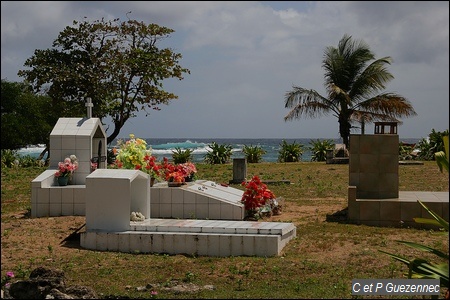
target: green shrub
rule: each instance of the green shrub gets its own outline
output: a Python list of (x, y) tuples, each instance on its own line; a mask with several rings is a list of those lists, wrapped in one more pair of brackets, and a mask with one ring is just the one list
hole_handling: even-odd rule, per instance
[(333, 150), (334, 148), (334, 142), (331, 140), (322, 140), (316, 139), (318, 140), (311, 140), (310, 142), (310, 146), (309, 148), (312, 154), (311, 161), (326, 161), (326, 154), (327, 150)]
[(4, 149), (2, 149), (1, 152), (1, 165), (3, 169), (3, 167), (7, 167), (9, 168), (13, 167), (19, 163), (19, 156), (16, 150)]
[(429, 134), (427, 139), (422, 138), (416, 146), (416, 147), (420, 152), (418, 153), (418, 157), (423, 160), (430, 160), (430, 161), (435, 159), (435, 153), (440, 151), (444, 151), (444, 146), (443, 137), (448, 135), (448, 129), (443, 132), (436, 132), (433, 128), (430, 134)]
[(413, 145), (409, 144), (406, 144), (402, 142), (400, 142), (399, 145), (399, 160), (414, 160), (415, 157), (412, 154), (412, 153), (414, 149)]
[(207, 152), (204, 157), (204, 162), (210, 164), (224, 164), (229, 162), (231, 158), (232, 152), (232, 146), (228, 144), (220, 145), (215, 142), (212, 142), (212, 143), (208, 145), (210, 149), (211, 150), (207, 150)]
[(265, 150), (260, 147), (262, 146), (255, 146), (249, 145), (251, 146), (244, 145), (243, 148), (243, 152), (248, 163), (258, 163), (262, 161), (262, 154), (263, 156), (266, 152)]
[(297, 144), (295, 141), (291, 144), (287, 143), (284, 139), (280, 145), (281, 147), (279, 151), (278, 161), (281, 162), (297, 162), (301, 161), (301, 157), (303, 153), (303, 145), (301, 144)]
[(42, 160), (40, 160), (31, 156), (32, 155), (28, 155), (20, 157), (18, 159), (20, 167), (29, 167), (40, 166), (44, 165), (45, 162)]
[(445, 169), (448, 173), (449, 171), (449, 136), (447, 135), (443, 137), (445, 153), (444, 151), (439, 151), (435, 153), (435, 159), (438, 166), (441, 172), (443, 172)]
[(188, 162), (192, 160), (193, 156), (192, 157), (193, 150), (189, 149), (184, 150), (180, 149), (182, 148), (176, 147), (174, 151), (172, 151), (172, 156), (174, 164), (180, 164)]
[(2, 168), (5, 167), (9, 168), (16, 167), (26, 167), (24, 168), (33, 167), (37, 167), (44, 166), (46, 162), (43, 160), (38, 159), (30, 155), (28, 155), (22, 156), (18, 154), (17, 150), (16, 150), (5, 149), (1, 150), (1, 164)]

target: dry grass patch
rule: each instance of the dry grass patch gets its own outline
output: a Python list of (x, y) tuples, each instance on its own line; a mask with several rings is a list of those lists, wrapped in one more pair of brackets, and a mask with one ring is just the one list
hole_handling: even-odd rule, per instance
[[(247, 170), (248, 177), (258, 175), (264, 180), (289, 180), (291, 184), (268, 185), (277, 196), (285, 198), (282, 214), (263, 221), (292, 222), (297, 226), (297, 238), (289, 242), (280, 257), (232, 257), (226, 258), (198, 257), (194, 255), (173, 255), (105, 252), (86, 250), (80, 247), (77, 240), (63, 241), (85, 222), (85, 218), (72, 216), (30, 219), (31, 181), (45, 169), (39, 168), (18, 170), (2, 169), (2, 250), (2, 275), (11, 270), (15, 272), (17, 279), (26, 278), (33, 269), (40, 266), (62, 269), (70, 283), (92, 287), (97, 293), (105, 298), (109, 295), (134, 298), (150, 298), (150, 291), (137, 291), (137, 287), (155, 284), (159, 298), (185, 299), (198, 298), (351, 298), (351, 280), (357, 278), (405, 278), (406, 266), (377, 251), (380, 249), (410, 257), (428, 257), (424, 254), (394, 241), (407, 240), (432, 246), (448, 253), (448, 238), (431, 231), (408, 228), (390, 228), (363, 226), (327, 221), (327, 217), (346, 208), (346, 200), (348, 180), (348, 165), (327, 165), (323, 163), (300, 162), (296, 163), (271, 163), (249, 164)], [(400, 191), (448, 191), (448, 174), (439, 172), (435, 162), (425, 162), (424, 165), (399, 166)], [(200, 165), (198, 169), (198, 178), (228, 183), (232, 176), (232, 165)], [(175, 282), (199, 286), (213, 285), (215, 290), (201, 289), (193, 293), (179, 293), (163, 288), (171, 286)]]

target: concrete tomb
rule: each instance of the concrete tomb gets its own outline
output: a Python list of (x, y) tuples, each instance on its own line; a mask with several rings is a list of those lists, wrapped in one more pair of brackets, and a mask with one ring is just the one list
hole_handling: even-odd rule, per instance
[[(80, 245), (87, 249), (107, 251), (200, 255), (215, 256), (274, 256), (279, 255), (287, 242), (296, 237), (296, 227), (291, 223), (242, 221), (241, 211), (238, 211), (239, 221), (226, 220), (200, 219), (148, 218), (150, 211), (150, 190), (159, 188), (151, 187), (148, 175), (138, 170), (113, 170), (96, 170), (86, 178), (86, 193), (87, 197), (86, 214), (86, 231), (81, 233)], [(184, 187), (165, 187), (160, 190), (181, 195), (195, 195), (208, 189), (208, 196), (200, 195), (204, 200), (208, 199), (212, 200), (216, 197), (232, 203), (237, 202), (240, 198), (237, 194), (227, 193), (226, 188), (209, 181), (199, 181), (189, 184)], [(223, 209), (219, 203), (211, 203), (212, 210), (204, 211), (210, 214), (222, 214)], [(134, 212), (141, 212), (145, 217), (144, 221), (130, 221), (130, 214)], [(180, 203), (174, 203), (174, 207), (183, 207), (183, 197), (179, 197)], [(194, 206), (208, 203), (206, 201), (201, 203), (193, 202)], [(228, 217), (233, 218), (233, 212)]]
[[(416, 227), (428, 227), (413, 221), (413, 217), (433, 218), (416, 200), (421, 200), (429, 208), (448, 221), (449, 217), (449, 192), (417, 192), (399, 191), (399, 140), (398, 135), (390, 132), (396, 132), (396, 128), (385, 132), (379, 129), (385, 123), (379, 122), (375, 131), (383, 133), (354, 135), (350, 135), (350, 148), (348, 202), (348, 220), (353, 223), (376, 226), (399, 227), (405, 226)], [(392, 127), (392, 122), (387, 124)]]

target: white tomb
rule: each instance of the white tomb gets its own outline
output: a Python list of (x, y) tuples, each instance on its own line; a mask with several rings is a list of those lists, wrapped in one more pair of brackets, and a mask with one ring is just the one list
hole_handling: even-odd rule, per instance
[[(171, 187), (150, 188), (148, 175), (138, 170), (108, 169), (110, 170), (96, 170), (86, 178), (86, 230), (80, 234), (80, 243), (81, 247), (92, 250), (140, 253), (160, 253), (217, 256), (274, 256), (279, 255), (286, 244), (292, 239), (296, 237), (296, 227), (293, 223), (241, 221), (243, 216), (240, 211), (237, 215), (238, 220), (216, 220), (213, 215), (222, 216), (220, 203), (213, 203), (218, 199), (230, 202), (239, 202), (242, 191), (218, 185), (213, 182), (199, 180), (182, 187)], [(165, 194), (164, 198), (174, 207), (181, 208), (181, 214), (185, 208), (206, 207), (205, 214), (211, 219), (161, 218), (150, 218), (150, 211), (151, 195), (155, 191)], [(131, 212), (138, 212), (144, 215), (145, 219), (141, 221), (131, 221)], [(179, 195), (172, 199), (166, 195)], [(183, 196), (187, 196), (186, 204)], [(226, 216), (232, 218), (232, 213)]]
[[(85, 179), (91, 172), (91, 160), (99, 160), (98, 168), (106, 168), (107, 143), (106, 135), (99, 118), (60, 118), (57, 122), (50, 134), (50, 150), (51, 152), (49, 169), (58, 169), (58, 163), (64, 161), (65, 158), (73, 154), (77, 156), (78, 160), (78, 169), (73, 173), (72, 184), (85, 184)], [(104, 159), (98, 159), (99, 156)]]
[(243, 191), (229, 186), (223, 186), (212, 181), (200, 180), (179, 187), (168, 187), (166, 183), (157, 183), (151, 189), (151, 218), (173, 218), (196, 219), (236, 220), (243, 220), (245, 216), (245, 210), (244, 206), (241, 202)]
[[(85, 215), (85, 182), (86, 178), (91, 172), (91, 160), (99, 161), (98, 168), (106, 168), (107, 164), (106, 160), (107, 150), (106, 143), (107, 141), (105, 132), (99, 118), (60, 118), (57, 122), (50, 134), (50, 161), (49, 168), (33, 180), (31, 184), (32, 191), (31, 206), (31, 217), (57, 216), (76, 215)], [(59, 186), (54, 175), (58, 168), (58, 163), (64, 161), (64, 159), (74, 154), (78, 160), (78, 168), (73, 174), (70, 184), (66, 186)]]
[(146, 219), (150, 218), (150, 182), (149, 175), (139, 170), (109, 169), (98, 169), (86, 177), (86, 198), (90, 200), (86, 202), (86, 229), (97, 231), (121, 231), (130, 230), (130, 212), (140, 212)]

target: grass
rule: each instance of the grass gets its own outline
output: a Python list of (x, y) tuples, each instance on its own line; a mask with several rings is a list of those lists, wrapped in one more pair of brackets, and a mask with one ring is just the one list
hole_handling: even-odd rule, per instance
[[(84, 249), (75, 244), (61, 246), (60, 242), (84, 222), (84, 218), (74, 216), (30, 219), (31, 180), (42, 172), (44, 168), (2, 169), (2, 200), (2, 277), (7, 271), (14, 270), (17, 279), (26, 278), (37, 266), (45, 266), (64, 270), (66, 278), (66, 285), (82, 285), (91, 287), (102, 297), (115, 296), (134, 298), (151, 298), (150, 291), (155, 289), (158, 293), (157, 298), (188, 299), (197, 298), (241, 299), (308, 298), (365, 298), (351, 295), (351, 279), (378, 278), (406, 278), (406, 266), (379, 252), (380, 249), (410, 257), (434, 257), (396, 243), (395, 240), (407, 240), (430, 245), (448, 253), (448, 236), (442, 236), (431, 230), (407, 228), (390, 228), (348, 224), (326, 221), (327, 216), (347, 207), (348, 165), (328, 165), (323, 162), (300, 162), (296, 163), (260, 163), (247, 165), (247, 178), (257, 174), (264, 180), (289, 180), (290, 184), (272, 184), (268, 186), (277, 196), (285, 198), (282, 214), (263, 221), (293, 222), (297, 227), (297, 238), (289, 242), (279, 257), (231, 257), (223, 258), (176, 255), (103, 252)], [(434, 161), (418, 165), (399, 165), (399, 191), (448, 191), (448, 173), (440, 173)], [(232, 177), (232, 164), (220, 165), (197, 164), (198, 178), (227, 183)], [(214, 289), (204, 289), (191, 293), (181, 293), (166, 289), (177, 282), (187, 285), (194, 284), (199, 286), (212, 285)], [(136, 288), (146, 286), (150, 288), (142, 292)], [(242, 188), (239, 184), (232, 187)]]

